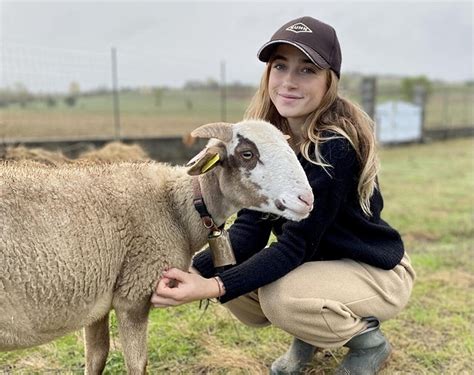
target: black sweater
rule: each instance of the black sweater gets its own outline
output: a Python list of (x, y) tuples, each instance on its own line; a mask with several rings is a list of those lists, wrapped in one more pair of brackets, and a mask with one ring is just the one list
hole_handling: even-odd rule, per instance
[[(393, 269), (405, 254), (400, 234), (379, 217), (383, 207), (383, 201), (379, 188), (371, 198), (372, 217), (365, 215), (360, 207), (357, 191), (359, 169), (355, 151), (347, 140), (339, 138), (324, 142), (320, 147), (321, 154), (326, 162), (333, 167), (326, 170), (309, 162), (300, 154), (298, 158), (307, 176), (314, 193), (315, 205), (309, 217), (299, 222), (290, 221), (280, 218), (276, 220), (267, 218), (262, 213), (244, 209), (239, 212), (236, 220), (229, 230), (231, 242), (237, 261), (237, 265), (218, 273), (224, 284), (227, 293), (219, 299), (223, 303), (277, 280), (304, 262), (348, 258), (363, 262), (383, 269)], [(205, 278), (216, 275), (208, 248), (194, 257), (193, 265)], [(277, 241), (266, 247), (272, 229), (276, 235)]]

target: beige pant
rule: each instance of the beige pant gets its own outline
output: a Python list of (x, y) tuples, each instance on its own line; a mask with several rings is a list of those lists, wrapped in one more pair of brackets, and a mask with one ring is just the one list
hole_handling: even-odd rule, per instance
[(414, 271), (410, 264), (409, 258), (405, 255), (400, 264), (392, 270), (384, 270), (359, 262), (347, 259), (332, 261), (306, 262), (278, 280), (260, 288), (256, 291), (230, 301), (224, 305), (241, 321), (249, 326), (260, 327), (271, 324), (312, 345), (323, 348), (340, 347), (358, 333), (364, 330), (367, 324), (362, 318), (372, 316), (382, 321), (392, 318), (407, 304), (415, 277)]

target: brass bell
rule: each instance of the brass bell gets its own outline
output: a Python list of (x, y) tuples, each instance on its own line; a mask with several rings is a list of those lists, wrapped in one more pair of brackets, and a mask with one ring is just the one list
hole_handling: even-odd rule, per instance
[(223, 267), (229, 265), (235, 265), (236, 261), (233, 250), (231, 245), (229, 236), (228, 232), (224, 229), (211, 232), (208, 237), (208, 241), (211, 252), (211, 256), (213, 261), (214, 267)]

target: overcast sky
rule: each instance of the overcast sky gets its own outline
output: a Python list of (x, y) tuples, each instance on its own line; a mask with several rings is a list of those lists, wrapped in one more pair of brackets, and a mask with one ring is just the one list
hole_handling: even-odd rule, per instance
[(110, 50), (112, 46), (117, 48), (120, 85), (167, 85), (178, 86), (191, 79), (203, 80), (209, 77), (219, 79), (220, 61), (226, 62), (226, 78), (228, 82), (238, 81), (257, 85), (264, 65), (257, 60), (256, 53), (261, 45), (267, 41), (278, 27), (290, 20), (305, 15), (312, 16), (332, 25), (336, 30), (341, 44), (343, 57), (342, 72), (360, 72), (365, 74), (426, 75), (430, 78), (454, 81), (473, 79), (473, 1), (435, 1), (362, 2), (356, 1), (309, 2), (287, 1), (230, 1), (208, 2), (200, 1), (146, 2), (84, 1), (40, 2), (3, 1), (1, 3), (1, 53), (3, 86), (19, 81), (35, 89), (61, 88), (76, 79), (83, 88), (110, 84)]

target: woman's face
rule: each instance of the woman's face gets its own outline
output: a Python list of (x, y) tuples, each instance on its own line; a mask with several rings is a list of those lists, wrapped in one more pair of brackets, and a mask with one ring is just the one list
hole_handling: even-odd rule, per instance
[(319, 106), (323, 97), (327, 90), (327, 81), (325, 71), (320, 69), (309, 60), (305, 54), (295, 47), (287, 44), (281, 44), (277, 48), (274, 54), (274, 59), (271, 64), (268, 87), (271, 100), (281, 116), (286, 117), (291, 127), (303, 124), (307, 116)]

